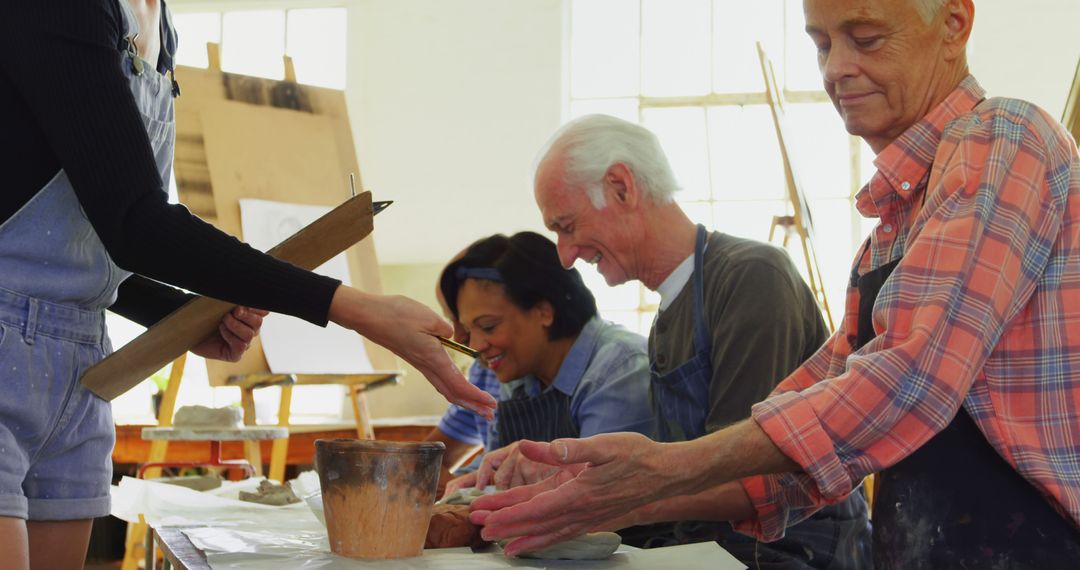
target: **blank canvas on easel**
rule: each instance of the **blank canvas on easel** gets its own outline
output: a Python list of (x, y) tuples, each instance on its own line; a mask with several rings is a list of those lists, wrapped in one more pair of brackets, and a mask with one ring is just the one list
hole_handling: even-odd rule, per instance
[[(274, 373), (331, 374), (356, 374), (372, 372), (373, 368), (367, 356), (363, 340), (358, 334), (331, 322), (324, 328), (288, 315), (270, 314), (264, 320), (260, 335), (269, 370)], [(331, 208), (323, 206), (310, 206), (255, 199), (241, 199), (240, 204), (244, 240), (257, 249), (266, 250), (326, 213)], [(337, 279), (347, 286), (351, 283), (346, 256), (342, 253), (313, 271)]]
[[(241, 236), (240, 199), (252, 198), (321, 206), (336, 206), (350, 196), (349, 173), (357, 173), (357, 192), (362, 192), (359, 169), (344, 97), (341, 91), (226, 73), (217, 70), (180, 67), (177, 72), (185, 90), (177, 102), (177, 147), (176, 180), (181, 200), (195, 212), (229, 234)], [(369, 237), (346, 252), (352, 285), (366, 292), (381, 293), (381, 282), (373, 241)], [(264, 373), (270, 370), (258, 337), (238, 363), (206, 361), (211, 386), (224, 385), (230, 376)], [(388, 350), (365, 340), (366, 352), (375, 370), (398, 369), (397, 360)]]

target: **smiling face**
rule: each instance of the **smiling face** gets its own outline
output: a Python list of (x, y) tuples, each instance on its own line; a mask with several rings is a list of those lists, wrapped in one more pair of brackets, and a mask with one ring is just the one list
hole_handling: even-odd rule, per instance
[(964, 50), (973, 12), (970, 0), (948, 0), (945, 7), (927, 23), (918, 12), (913, 0), (804, 0), (807, 32), (816, 46), (825, 89), (841, 116), (849, 133), (863, 138), (878, 153), (941, 102), (959, 83), (966, 73)]
[(637, 226), (631, 209), (626, 208), (619, 193), (625, 186), (624, 176), (629, 176), (629, 171), (621, 164), (614, 165), (604, 176), (603, 183), (606, 206), (598, 210), (591, 202), (582, 188), (567, 188), (560, 161), (556, 158), (542, 163), (537, 172), (534, 195), (545, 224), (549, 229), (557, 234), (557, 245), (560, 261), (565, 268), (571, 268), (578, 258), (594, 265), (610, 287), (637, 278), (637, 259), (634, 235)]
[(473, 348), (480, 352), (485, 363), (496, 375), (500, 382), (508, 382), (530, 374), (536, 374), (543, 369), (551, 342), (548, 337), (548, 328), (553, 322), (554, 314), (550, 303), (543, 301), (531, 309), (523, 310), (512, 302), (505, 292), (503, 284), (483, 280), (465, 279), (458, 292), (457, 305), (460, 321), (468, 332)]

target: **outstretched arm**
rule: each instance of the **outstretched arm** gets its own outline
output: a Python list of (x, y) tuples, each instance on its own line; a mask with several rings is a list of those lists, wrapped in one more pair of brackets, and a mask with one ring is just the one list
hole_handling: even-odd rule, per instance
[[(578, 440), (566, 439), (547, 443), (523, 442), (520, 447), (523, 454), (530, 459), (554, 465), (587, 464), (576, 476), (565, 470), (542, 482), (477, 499), (473, 504), (473, 522), (484, 525), (484, 539), (517, 538), (506, 548), (509, 555), (545, 547), (600, 527), (646, 505), (674, 497), (699, 493), (748, 475), (789, 471), (797, 468), (752, 421), (745, 421), (692, 442), (661, 444), (637, 434), (606, 434)], [(743, 514), (746, 505), (734, 500), (733, 514)]]

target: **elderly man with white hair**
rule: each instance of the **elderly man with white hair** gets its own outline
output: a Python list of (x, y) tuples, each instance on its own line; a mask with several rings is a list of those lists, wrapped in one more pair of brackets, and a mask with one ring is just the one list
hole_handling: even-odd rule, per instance
[[(643, 127), (613, 117), (594, 115), (577, 119), (556, 132), (536, 169), (536, 199), (547, 226), (558, 234), (558, 250), (564, 267), (582, 259), (594, 264), (610, 286), (635, 279), (660, 294), (659, 313), (650, 332), (651, 395), (659, 429), (652, 439), (667, 442), (692, 440), (749, 417), (752, 406), (766, 398), (778, 383), (818, 350), (829, 336), (816, 300), (785, 252), (771, 245), (718, 232), (693, 223), (673, 198), (678, 185), (657, 137)], [(732, 531), (730, 525), (683, 521), (671, 528), (662, 525), (623, 530), (624, 540), (654, 546), (698, 540), (716, 539), (741, 561), (767, 568), (863, 568), (869, 565), (869, 530), (867, 506), (859, 493), (791, 528), (783, 540), (766, 545)], [(528, 463), (517, 460), (509, 464), (520, 470)]]
[[(850, 133), (862, 137), (875, 152), (877, 172), (855, 198), (860, 213), (880, 220), (853, 262), (842, 325), (825, 346), (780, 384), (769, 398), (753, 407), (751, 418), (692, 441), (666, 444), (624, 434), (519, 446), (523, 455), (561, 468), (545, 480), (476, 501), (473, 516), (487, 538), (517, 538), (506, 547), (509, 555), (540, 547), (598, 527), (690, 518), (735, 521), (736, 529), (764, 540), (781, 538), (788, 527), (849, 496), (867, 474), (880, 473), (873, 515), (873, 555), (876, 568), (1080, 568), (1080, 211), (1080, 163), (1076, 143), (1050, 115), (1027, 102), (988, 98), (967, 68), (966, 47), (974, 19), (974, 0), (804, 0), (807, 32), (816, 45), (824, 86)], [(559, 201), (545, 201), (544, 181), (557, 184), (563, 173), (553, 172), (537, 185), (538, 202), (562, 237), (593, 229), (576, 221), (581, 210), (545, 211)], [(636, 261), (634, 251), (615, 252), (582, 243), (576, 255), (599, 262), (609, 280), (627, 271), (622, 260)], [(613, 199), (626, 184), (610, 176), (625, 170), (637, 186), (633, 170), (616, 162), (599, 181), (609, 209), (624, 206)]]

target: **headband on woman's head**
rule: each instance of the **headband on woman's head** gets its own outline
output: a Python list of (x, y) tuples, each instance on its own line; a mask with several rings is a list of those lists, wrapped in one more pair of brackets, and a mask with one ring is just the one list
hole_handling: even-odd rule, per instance
[(462, 281), (467, 278), (480, 279), (502, 283), (504, 280), (499, 270), (491, 267), (471, 268), (462, 266), (456, 269), (455, 275), (458, 281)]

